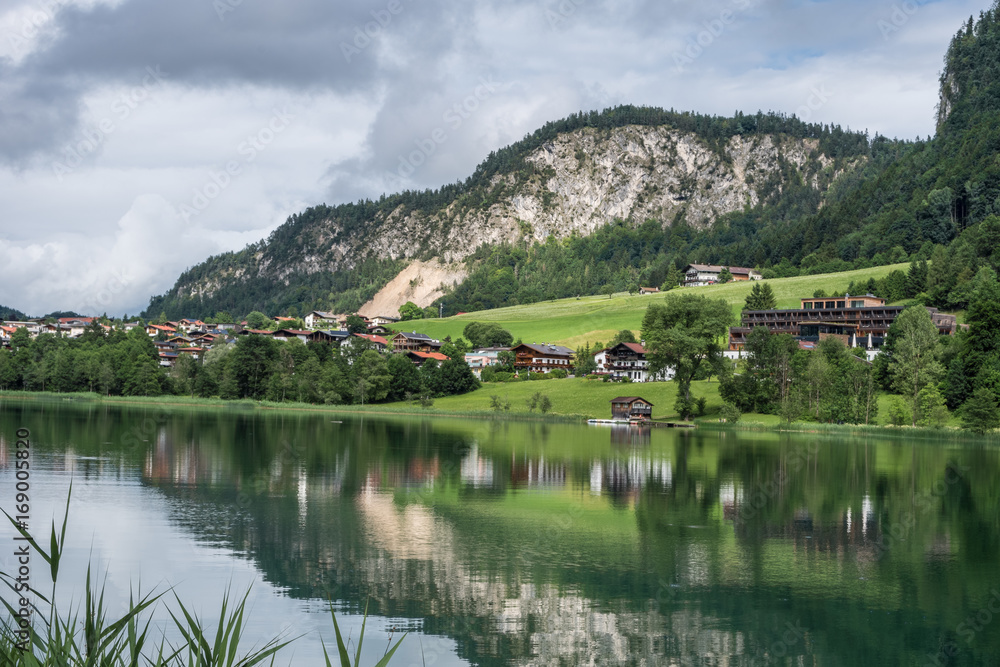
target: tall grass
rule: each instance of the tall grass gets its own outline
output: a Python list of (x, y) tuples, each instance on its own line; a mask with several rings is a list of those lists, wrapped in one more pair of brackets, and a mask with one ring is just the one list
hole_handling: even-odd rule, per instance
[[(0, 600), (10, 615), (0, 623), (0, 666), (10, 667), (250, 667), (267, 663), (273, 666), (279, 652), (298, 638), (275, 637), (258, 646), (242, 651), (249, 590), (240, 598), (232, 599), (228, 590), (223, 598), (215, 634), (207, 633), (205, 623), (174, 594), (176, 609), (166, 608), (181, 640), (169, 641), (163, 631), (156, 642), (151, 639), (151, 615), (165, 594), (152, 595), (130, 592), (128, 611), (117, 618), (110, 618), (104, 599), (103, 585), (98, 589), (93, 583), (90, 565), (87, 570), (83, 607), (64, 611), (57, 604), (56, 595), (60, 564), (65, 552), (65, 539), (72, 488), (71, 484), (60, 532), (52, 523), (48, 552), (44, 550), (30, 533), (5, 511), (0, 509), (17, 532), (48, 565), (51, 591), (47, 596), (33, 587), (27, 591), (39, 601), (30, 604), (34, 621), (26, 630), (27, 638), (20, 634), (19, 611), (5, 599)], [(331, 604), (331, 612), (337, 639), (341, 667), (359, 667), (367, 614), (366, 610), (353, 663), (348, 654)], [(16, 576), (0, 571), (0, 580), (15, 594), (15, 601), (27, 595), (18, 589)], [(375, 667), (385, 667), (404, 639), (404, 634), (382, 657)], [(326, 654), (327, 667), (333, 665)]]

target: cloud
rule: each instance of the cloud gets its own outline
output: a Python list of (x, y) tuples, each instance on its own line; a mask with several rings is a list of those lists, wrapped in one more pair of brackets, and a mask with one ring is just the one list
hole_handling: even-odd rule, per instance
[[(0, 302), (34, 312), (74, 308), (104, 288), (110, 268), (124, 262), (135, 277), (108, 304), (109, 313), (137, 309), (173, 283), (179, 271), (219, 251), (237, 249), (309, 205), (372, 198), (403, 188), (431, 188), (466, 178), (487, 155), (544, 124), (573, 112), (629, 103), (729, 115), (736, 110), (808, 113), (810, 120), (912, 138), (933, 133), (938, 70), (949, 39), (969, 16), (986, 7), (985, 0), (905, 3), (852, 0), (705, 0), (699, 3), (644, 0), (368, 0), (350, 3), (309, 0), (269, 3), (233, 0), (8, 0), (0, 15), (0, 257), (18, 268), (17, 281), (0, 288)], [(279, 133), (269, 125), (284, 109), (295, 111)]]

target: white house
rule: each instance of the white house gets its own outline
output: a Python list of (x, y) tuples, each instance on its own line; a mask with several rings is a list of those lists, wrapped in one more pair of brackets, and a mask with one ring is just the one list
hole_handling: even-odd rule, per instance
[(598, 372), (608, 374), (615, 378), (622, 377), (627, 377), (634, 382), (667, 381), (672, 380), (675, 374), (674, 369), (668, 368), (655, 375), (649, 373), (649, 365), (644, 347), (637, 343), (620, 343), (617, 345), (600, 351), (594, 356)]

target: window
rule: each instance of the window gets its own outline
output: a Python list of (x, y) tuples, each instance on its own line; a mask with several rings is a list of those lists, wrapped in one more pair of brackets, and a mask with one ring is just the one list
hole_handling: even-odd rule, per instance
[(863, 308), (864, 306), (864, 301), (862, 300), (851, 300), (850, 304), (851, 304), (850, 308)]
[(845, 308), (845, 301), (837, 301), (837, 308)]
[(803, 305), (804, 309), (809, 310), (813, 309), (813, 302), (804, 302)]
[(825, 308), (831, 309), (835, 307), (835, 302), (833, 301), (826, 301), (825, 304)]

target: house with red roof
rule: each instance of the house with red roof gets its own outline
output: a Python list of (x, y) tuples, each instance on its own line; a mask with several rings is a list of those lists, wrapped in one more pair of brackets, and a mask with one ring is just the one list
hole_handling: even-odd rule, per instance
[(449, 357), (441, 353), (433, 352), (407, 351), (407, 356), (415, 365), (419, 367), (430, 360), (434, 360), (440, 363), (449, 359)]
[(146, 326), (146, 333), (151, 337), (155, 337), (162, 333), (163, 334), (172, 337), (176, 335), (177, 331), (175, 327), (167, 325), (162, 325), (150, 324)]

